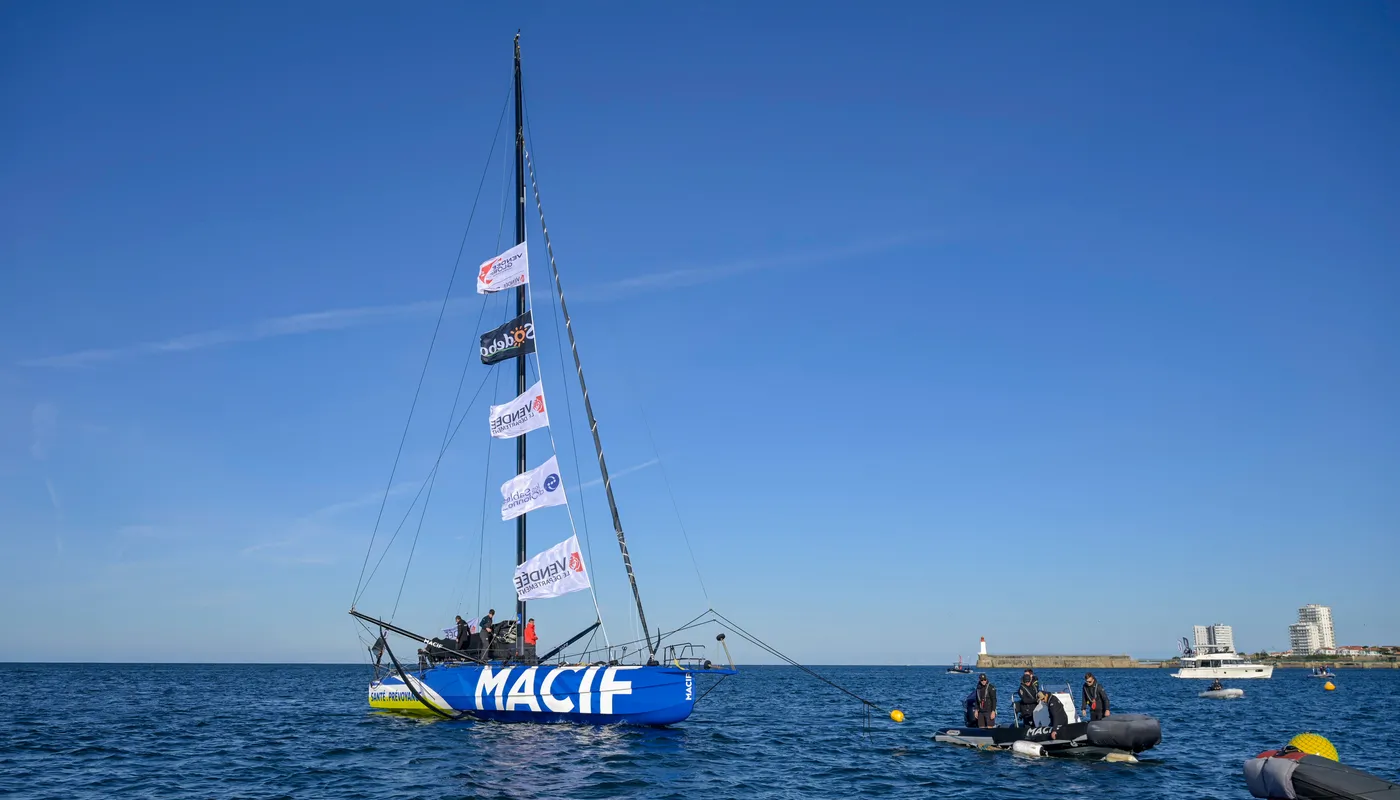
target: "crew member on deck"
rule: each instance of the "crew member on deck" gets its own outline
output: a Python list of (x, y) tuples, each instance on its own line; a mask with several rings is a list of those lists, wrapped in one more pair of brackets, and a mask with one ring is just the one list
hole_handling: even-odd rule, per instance
[(468, 647), (470, 635), (470, 627), (466, 621), (459, 615), (455, 616), (456, 630), (456, 649), (460, 652), (466, 653)]
[(1209, 686), (1209, 691), (1218, 691), (1224, 689), (1223, 685), (1218, 678)]
[(1082, 688), (1082, 699), (1083, 713), (1092, 720), (1099, 720), (1110, 715), (1109, 700), (1107, 693), (1097, 681), (1092, 673), (1088, 672), (1085, 676), (1085, 681)]
[(976, 692), (978, 723), (979, 728), (990, 728), (995, 727), (997, 696), (995, 687), (990, 684), (985, 673), (980, 673)]
[(1051, 727), (1058, 727), (1068, 724), (1068, 714), (1061, 701), (1053, 693), (1049, 693), (1042, 691), (1038, 691), (1038, 701), (1045, 703), (1050, 717), (1050, 723)]
[(1040, 687), (1038, 679), (1031, 668), (1027, 668), (1024, 672), (1018, 690), (1018, 698), (1015, 704), (1020, 723), (1027, 727), (1034, 726), (1034, 711), (1040, 691)]
[(488, 613), (480, 619), (479, 626), (481, 645), (481, 660), (489, 660), (492, 641), (495, 633), (494, 622), (494, 609), (489, 609)]
[(527, 622), (524, 632), (524, 653), (525, 663), (530, 664), (537, 664), (536, 653), (537, 637), (535, 620), (531, 617)]

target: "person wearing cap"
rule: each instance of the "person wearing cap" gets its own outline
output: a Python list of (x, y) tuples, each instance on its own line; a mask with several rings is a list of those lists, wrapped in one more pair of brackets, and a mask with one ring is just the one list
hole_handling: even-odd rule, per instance
[(1038, 691), (1038, 698), (1039, 702), (1045, 703), (1050, 719), (1050, 723), (1051, 727), (1058, 727), (1068, 724), (1068, 714), (1061, 701), (1052, 693), (1048, 693), (1044, 691)]
[(990, 684), (985, 673), (980, 673), (976, 690), (976, 703), (978, 722), (978, 728), (990, 728), (995, 727), (997, 696), (995, 687)]
[(1037, 697), (1040, 692), (1040, 687), (1038, 679), (1031, 668), (1027, 668), (1024, 672), (1018, 690), (1017, 700), (1014, 705), (1014, 709), (1022, 725), (1029, 727), (1034, 726), (1034, 710), (1037, 704)]
[(1088, 672), (1085, 676), (1085, 680), (1082, 689), (1082, 698), (1083, 714), (1093, 720), (1099, 720), (1110, 715), (1109, 700), (1107, 693), (1097, 681), (1092, 673)]

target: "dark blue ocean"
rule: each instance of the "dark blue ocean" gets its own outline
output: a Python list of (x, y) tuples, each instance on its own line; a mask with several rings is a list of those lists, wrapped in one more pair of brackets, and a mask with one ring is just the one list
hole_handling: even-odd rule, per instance
[[(1241, 762), (1308, 729), (1333, 740), (1344, 762), (1400, 782), (1400, 670), (1342, 671), (1331, 694), (1300, 670), (1279, 670), (1272, 680), (1235, 682), (1247, 696), (1231, 701), (1199, 699), (1204, 682), (1175, 680), (1162, 670), (1100, 670), (1115, 711), (1151, 713), (1162, 721), (1164, 741), (1137, 765), (1026, 760), (1006, 753), (981, 753), (931, 741), (937, 728), (960, 724), (959, 698), (971, 689), (971, 678), (928, 667), (827, 667), (819, 670), (861, 694), (907, 711), (905, 724), (872, 718), (869, 730), (859, 704), (790, 667), (749, 667), (705, 698), (689, 721), (668, 729), (537, 726), (413, 720), (370, 711), (365, 700), (368, 667), (325, 665), (66, 665), (0, 664), (8, 696), (0, 724), (0, 795), (39, 798), (531, 798), (698, 798), (917, 797), (1014, 798), (1111, 797), (1136, 798), (1246, 798)], [(1007, 717), (1017, 672), (997, 669), (992, 672)], [(1044, 685), (1079, 684), (1080, 672), (1043, 670)]]

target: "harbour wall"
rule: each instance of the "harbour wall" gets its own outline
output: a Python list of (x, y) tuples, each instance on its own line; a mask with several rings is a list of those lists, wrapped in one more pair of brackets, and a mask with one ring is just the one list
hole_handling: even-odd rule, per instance
[[(1167, 668), (1175, 669), (1180, 667), (1179, 659), (1164, 660), (1137, 660), (1127, 655), (995, 655), (983, 654), (978, 656), (976, 667), (980, 669), (1011, 668), (1018, 669), (1028, 667), (1040, 669), (1066, 668), (1071, 669)], [(1281, 669), (1304, 668), (1326, 665), (1340, 669), (1400, 669), (1400, 662), (1386, 659), (1364, 660), (1340, 660), (1333, 658), (1324, 660), (1292, 661), (1266, 660), (1262, 662)]]
[(1027, 667), (1050, 669), (1058, 668), (1081, 669), (1156, 668), (1165, 666), (1165, 662), (1140, 662), (1127, 655), (993, 655), (983, 654), (978, 656), (976, 666), (980, 669), (1011, 668), (1016, 669)]

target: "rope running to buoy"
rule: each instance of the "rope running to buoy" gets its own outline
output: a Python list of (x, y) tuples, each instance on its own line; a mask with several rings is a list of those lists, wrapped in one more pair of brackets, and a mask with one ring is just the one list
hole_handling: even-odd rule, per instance
[(878, 704), (857, 694), (849, 689), (803, 665), (760, 640), (718, 612), (710, 608), (709, 613), (713, 615), (719, 623), (728, 628), (734, 633), (760, 649), (805, 672), (811, 676), (858, 700), (870, 709), (885, 712), (884, 708)]

